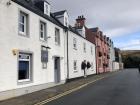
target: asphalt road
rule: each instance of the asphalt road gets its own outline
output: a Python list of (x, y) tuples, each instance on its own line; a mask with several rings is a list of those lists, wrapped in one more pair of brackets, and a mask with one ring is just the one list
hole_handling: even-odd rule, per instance
[(129, 70), (125, 70), (121, 72), (119, 72), (113, 75), (102, 80), (97, 81), (97, 82), (90, 85), (77, 91), (65, 96), (53, 101), (46, 104), (44, 105), (140, 105), (140, 73), (135, 69), (131, 69)]

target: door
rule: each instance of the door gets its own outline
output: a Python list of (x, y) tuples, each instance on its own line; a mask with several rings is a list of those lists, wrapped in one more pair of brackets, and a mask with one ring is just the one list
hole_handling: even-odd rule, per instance
[(59, 78), (61, 77), (60, 74), (60, 57), (55, 57), (54, 60), (54, 77), (55, 83), (59, 83), (61, 79)]

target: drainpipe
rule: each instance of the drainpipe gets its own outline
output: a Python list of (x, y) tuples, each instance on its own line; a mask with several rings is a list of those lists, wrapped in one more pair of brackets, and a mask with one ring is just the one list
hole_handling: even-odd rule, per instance
[(67, 47), (67, 82), (69, 78), (69, 53), (68, 42), (69, 44), (68, 37), (68, 27), (66, 30), (66, 35)]

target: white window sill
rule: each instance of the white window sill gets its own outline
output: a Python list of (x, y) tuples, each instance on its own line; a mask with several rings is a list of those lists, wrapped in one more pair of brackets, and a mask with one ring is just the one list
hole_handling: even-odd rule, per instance
[(19, 32), (19, 35), (25, 37), (29, 37), (29, 35), (25, 34), (27, 33)]
[(25, 80), (18, 80), (19, 83), (26, 82), (30, 82), (32, 80), (28, 79), (23, 79)]

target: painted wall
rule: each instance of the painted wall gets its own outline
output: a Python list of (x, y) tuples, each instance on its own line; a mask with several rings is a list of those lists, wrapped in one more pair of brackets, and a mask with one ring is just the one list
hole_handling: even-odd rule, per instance
[[(66, 77), (64, 66), (64, 56), (65, 58), (64, 51), (64, 38), (63, 29), (50, 22), (43, 18), (35, 14), (24, 8), (13, 2), (10, 6), (7, 6), (6, 3), (9, 0), (3, 0), (0, 4), (0, 36), (1, 34), (0, 43), (0, 55), (1, 53), (0, 60), (0, 88), (0, 92), (4, 92), (4, 91), (16, 89), (20, 89), (25, 87), (36, 86), (48, 83), (54, 83), (54, 56), (59, 56), (61, 59), (61, 81), (65, 81)], [(21, 50), (27, 52), (31, 52), (33, 55), (33, 71), (32, 76), (33, 74), (33, 79), (30, 83), (20, 84), (18, 82), (18, 55), (13, 56), (12, 50), (15, 49)], [(24, 37), (18, 34), (18, 26), (19, 12), (20, 10), (28, 14), (29, 16), (29, 37)], [(43, 45), (47, 47), (48, 45), (51, 49), (49, 51), (49, 58), (47, 66), (47, 69), (42, 69), (41, 56), (41, 46)], [(39, 28), (40, 20), (47, 23), (47, 36), (48, 36), (52, 37), (50, 38), (46, 41), (41, 41), (39, 37)], [(56, 47), (55, 42), (55, 27), (56, 27), (61, 30), (60, 31), (60, 35), (61, 45)]]
[[(80, 36), (79, 36), (74, 33), (70, 31), (69, 30), (68, 41), (69, 57), (69, 79), (70, 79), (83, 76), (84, 74), (83, 70), (81, 70), (81, 65), (82, 61), (84, 61), (85, 60), (91, 62), (89, 63), (93, 63), (93, 68), (88, 69), (87, 72), (88, 75), (96, 74), (96, 65), (95, 50), (95, 45), (85, 39)], [(76, 38), (77, 40), (77, 49), (74, 49), (73, 44), (73, 38)], [(74, 60), (77, 60), (77, 70), (74, 70), (74, 65), (73, 67), (74, 63), (73, 64)], [(83, 43), (86, 43), (86, 52), (84, 52), (83, 47)], [(93, 49), (93, 53), (91, 55), (91, 45)]]

